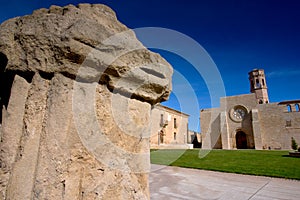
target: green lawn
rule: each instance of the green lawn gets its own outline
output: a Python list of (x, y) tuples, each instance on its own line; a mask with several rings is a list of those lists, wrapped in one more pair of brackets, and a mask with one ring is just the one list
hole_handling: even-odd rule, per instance
[[(192, 168), (209, 170), (245, 174), (278, 177), (300, 180), (300, 158), (288, 157), (288, 151), (251, 150), (212, 150), (207, 155), (201, 150), (192, 150), (151, 150), (151, 163), (158, 164)], [(200, 156), (203, 154), (207, 156)]]

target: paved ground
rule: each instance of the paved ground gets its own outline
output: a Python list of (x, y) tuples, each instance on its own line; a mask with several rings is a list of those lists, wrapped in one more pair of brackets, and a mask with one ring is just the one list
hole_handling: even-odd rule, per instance
[(202, 170), (180, 168), (178, 167), (169, 167), (157, 165), (151, 165), (150, 182), (150, 188), (151, 200), (167, 200), (171, 199), (188, 200), (209, 200), (213, 199), (228, 200), (273, 200), (277, 199), (282, 200), (300, 200), (300, 181), (280, 179), (276, 178), (241, 175), (236, 174), (215, 172)]

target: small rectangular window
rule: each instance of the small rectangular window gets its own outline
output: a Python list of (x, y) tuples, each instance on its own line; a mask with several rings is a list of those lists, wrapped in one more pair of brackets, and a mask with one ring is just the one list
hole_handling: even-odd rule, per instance
[(177, 128), (177, 122), (175, 117), (174, 120), (174, 128)]
[(164, 125), (164, 118), (163, 114), (161, 114), (160, 125), (162, 128)]
[(174, 132), (174, 140), (176, 140), (176, 132)]

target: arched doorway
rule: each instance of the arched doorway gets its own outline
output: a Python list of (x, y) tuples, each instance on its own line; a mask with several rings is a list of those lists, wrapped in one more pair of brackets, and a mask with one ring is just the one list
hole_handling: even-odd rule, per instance
[(236, 145), (237, 149), (246, 149), (248, 148), (247, 143), (247, 138), (246, 134), (242, 131), (238, 131), (236, 134)]

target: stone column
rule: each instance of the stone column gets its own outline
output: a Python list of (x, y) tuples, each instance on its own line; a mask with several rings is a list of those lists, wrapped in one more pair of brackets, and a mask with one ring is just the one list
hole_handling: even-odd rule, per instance
[(8, 20), (0, 25), (0, 54), (7, 59), (2, 73), (8, 73), (14, 77), (11, 89), (9, 83), (2, 86), (9, 91), (7, 107), (3, 108), (0, 149), (0, 199), (67, 199), (79, 199), (83, 200), (96, 199), (114, 200), (119, 199), (150, 199), (148, 177), (150, 167), (150, 156), (149, 147), (151, 106), (168, 98), (171, 88), (172, 67), (158, 54), (149, 51), (137, 40), (134, 33), (118, 21), (114, 12), (105, 5), (81, 4), (75, 7), (71, 5), (64, 7), (53, 6), (48, 9), (37, 10), (31, 15)]

